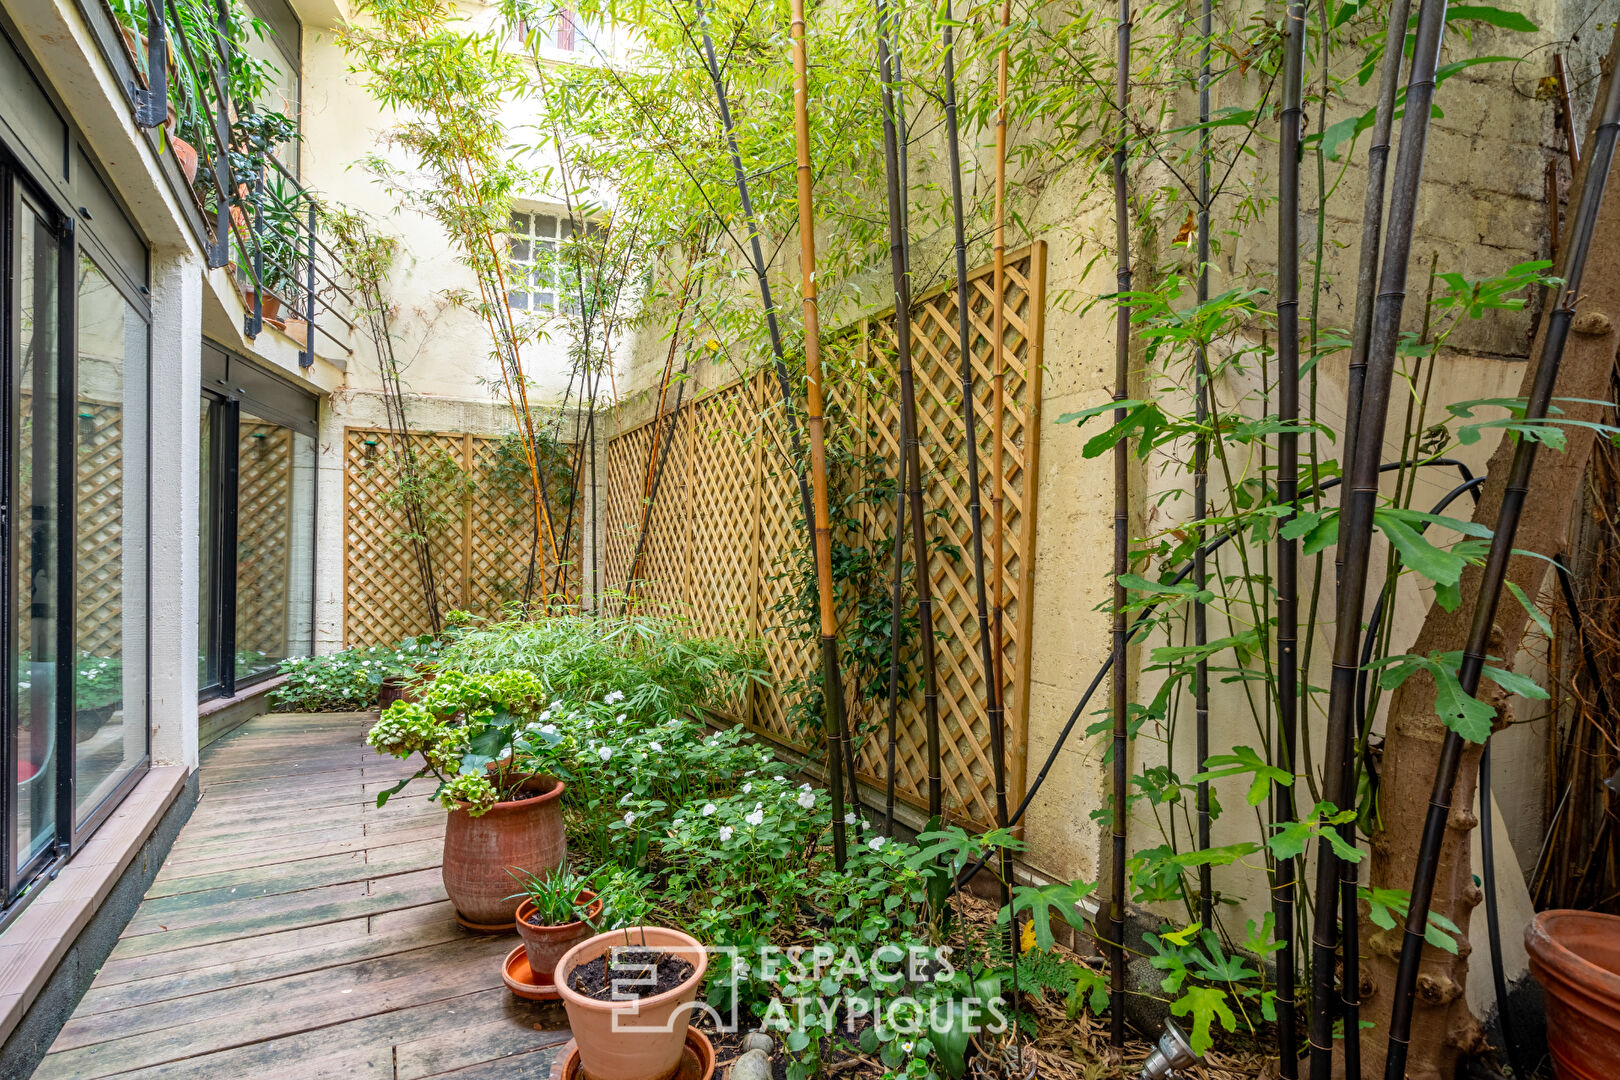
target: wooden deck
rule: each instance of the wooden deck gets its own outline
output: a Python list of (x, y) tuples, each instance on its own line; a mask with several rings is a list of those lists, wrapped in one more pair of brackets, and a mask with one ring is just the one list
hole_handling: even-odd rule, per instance
[(371, 716), (273, 715), (257, 718), (203, 752), (201, 800), (132, 921), (35, 1076), (46, 1078), (141, 1077), (344, 1078), (398, 1080), (548, 1077), (568, 1033), (562, 1008), (519, 1001), (501, 983), (500, 960), (518, 942), (515, 936), (478, 936), (457, 925), (439, 877), (444, 812), (426, 800), (428, 788), (403, 792), (378, 811), (374, 796), (406, 773), (402, 764), (376, 755), (362, 744)]

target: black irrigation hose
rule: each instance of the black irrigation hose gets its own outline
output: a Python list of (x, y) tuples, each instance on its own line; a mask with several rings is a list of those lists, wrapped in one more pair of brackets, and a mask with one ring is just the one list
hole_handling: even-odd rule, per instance
[[(1008, 822), (1008, 828), (1016, 827), (1047, 778), (1060, 752), (1092, 697), (1112, 668), (1113, 658), (1112, 653), (1098, 669), (1070, 715), (1041, 768)], [(1468, 484), (1480, 482), (1463, 461), (1448, 458), (1405, 460), (1381, 464), (1379, 472), (1387, 472), (1409, 467), (1437, 466), (1455, 468)], [(988, 855), (979, 858), (959, 875), (952, 893), (961, 891), (984, 868)], [(1343, 476), (1330, 478), (1299, 493), (1299, 502), (1343, 484)], [(1216, 552), (1237, 534), (1238, 529), (1229, 529), (1214, 538), (1201, 549), (1206, 557)], [(1159, 603), (1153, 602), (1144, 608), (1130, 628), (1131, 637), (1152, 617)], [(1173, 585), (1180, 583), (1192, 575), (1194, 563), (1190, 560), (1163, 584)]]

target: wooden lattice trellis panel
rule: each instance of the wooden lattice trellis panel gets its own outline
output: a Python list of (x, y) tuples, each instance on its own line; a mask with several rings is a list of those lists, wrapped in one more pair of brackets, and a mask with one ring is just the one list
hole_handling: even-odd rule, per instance
[[(812, 735), (794, 725), (785, 689), (814, 669), (814, 646), (787, 631), (790, 615), (779, 610), (805, 541), (798, 489), (782, 439), (778, 386), (768, 370), (684, 404), (672, 422), (668, 415), (622, 433), (609, 444), (606, 559), (610, 581), (623, 588), (643, 517), (644, 493), (654, 430), (674, 433), (647, 532), (637, 597), (677, 605), (707, 632), (747, 634), (762, 639), (773, 688), (752, 694), (745, 723), (774, 739), (802, 748)], [(955, 815), (982, 824), (993, 817), (993, 793), (974, 601), (956, 326), (955, 283), (916, 299), (911, 325), (929, 532), (961, 557), (933, 554), (928, 567), (941, 645), (937, 652), (946, 802)], [(1021, 614), (1029, 609), (1033, 567), (1045, 262), (1044, 243), (1009, 255), (1005, 304), (1004, 537), (1006, 699), (1011, 797), (1021, 798), (1025, 777), (1030, 639)], [(845, 425), (857, 455), (877, 458), (892, 476), (899, 451), (893, 346), (895, 317), (891, 311), (828, 343), (828, 352), (858, 350), (854, 386), (832, 385), (833, 423)], [(989, 265), (970, 274), (970, 314), (986, 527), (989, 523), (993, 284)], [(926, 800), (925, 742), (919, 698), (904, 703), (897, 737), (896, 786), (901, 797), (920, 807)], [(866, 781), (881, 785), (885, 773), (881, 740), (867, 739), (858, 766)], [(871, 536), (893, 533), (892, 513), (867, 510), (861, 525)], [(869, 731), (883, 718), (863, 716)]]
[(122, 405), (81, 400), (79, 404), (76, 455), (76, 640), (78, 652), (93, 656), (121, 656), (123, 629), (123, 482)]
[[(501, 439), (467, 434), (412, 433), (412, 447), (421, 460), (447, 459), (464, 476), (465, 483), (440, 485), (439, 502), (427, 508), (424, 530), (431, 554), (441, 615), (455, 609), (487, 617), (498, 617), (510, 604), (522, 600), (528, 576), (535, 516), (527, 476), (520, 467), (501, 461)], [(349, 645), (388, 644), (432, 629), (403, 505), (391, 497), (397, 480), (387, 452), (391, 437), (385, 431), (351, 428), (345, 431), (344, 639)], [(568, 598), (578, 598), (580, 579), (579, 523), (577, 513), (563, 589)], [(556, 582), (556, 564), (543, 557), (536, 571), (536, 582)], [(566, 509), (553, 501), (553, 512), (561, 517)], [(537, 597), (552, 586), (536, 584)]]
[(289, 570), (293, 453), (291, 430), (275, 424), (244, 421), (239, 430), (238, 463), (236, 648), (239, 653), (261, 653), (276, 660), (287, 655), (287, 585)]

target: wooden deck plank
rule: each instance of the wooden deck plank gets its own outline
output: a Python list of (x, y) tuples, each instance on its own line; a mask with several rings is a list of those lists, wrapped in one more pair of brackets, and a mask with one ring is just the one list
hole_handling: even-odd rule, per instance
[(379, 811), (374, 794), (411, 772), (404, 764), (373, 755), (362, 743), (373, 717), (356, 717), (258, 717), (205, 751), (201, 779), (205, 797), (124, 934), (36, 1074), (42, 1078), (145, 1077), (354, 1077), (383, 1080), (548, 1075), (568, 1032), (561, 1009), (521, 1001), (501, 987), (499, 962), (517, 938), (475, 935), (456, 925), (438, 873), (444, 813), (426, 800), (432, 783), (419, 781)]

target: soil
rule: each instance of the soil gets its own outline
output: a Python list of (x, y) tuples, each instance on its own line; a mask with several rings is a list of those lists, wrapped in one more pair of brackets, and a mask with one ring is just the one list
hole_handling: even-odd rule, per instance
[[(672, 990), (691, 978), (695, 970), (691, 963), (673, 954), (650, 949), (620, 949), (615, 960), (611, 954), (605, 954), (578, 966), (568, 975), (569, 987), (575, 991), (599, 1001), (627, 1001), (638, 1000)], [(651, 985), (643, 984), (650, 970), (656, 976)], [(621, 989), (616, 991), (613, 984), (620, 981)], [(623, 986), (627, 981), (636, 985)]]

